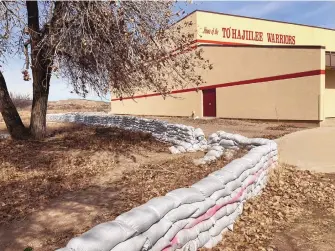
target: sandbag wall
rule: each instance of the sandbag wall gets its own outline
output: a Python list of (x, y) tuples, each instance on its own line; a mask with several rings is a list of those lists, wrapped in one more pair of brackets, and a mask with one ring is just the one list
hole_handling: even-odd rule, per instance
[(59, 249), (58, 251), (159, 251), (181, 250), (186, 251), (194, 251), (202, 247), (213, 248), (222, 238), (222, 234), (227, 231), (232, 231), (234, 223), (243, 210), (243, 205), (246, 200), (259, 194), (266, 183), (269, 169), (275, 166), (278, 158), (277, 145), (274, 141), (262, 139), (247, 139), (238, 135), (219, 133), (212, 136), (210, 142), (215, 145), (221, 136), (237, 142), (251, 144), (249, 152), (241, 158), (234, 160), (220, 170), (212, 173), (203, 179), (189, 187), (175, 190), (168, 193), (164, 196), (155, 198), (142, 205), (122, 214), (112, 221), (100, 224), (78, 237), (71, 239), (65, 248)]
[(219, 131), (212, 134), (208, 137), (207, 154), (202, 158), (195, 160), (194, 163), (198, 165), (207, 164), (215, 161), (221, 157), (222, 155), (226, 155), (228, 153), (233, 153), (242, 148), (249, 149), (259, 146), (269, 144), (271, 143), (271, 140), (260, 138), (252, 138), (250, 139), (246, 137), (236, 134), (227, 133), (223, 131)]
[(47, 114), (47, 120), (51, 122), (63, 122), (78, 123), (88, 125), (94, 125), (112, 127), (113, 126), (129, 130), (146, 132), (151, 134), (159, 140), (174, 144), (173, 148), (171, 147), (170, 151), (174, 153), (189, 152), (193, 152), (206, 149), (207, 143), (204, 133), (200, 128), (196, 128), (180, 124), (174, 124), (159, 120), (153, 119), (148, 119), (131, 116), (123, 116), (109, 115), (102, 113), (66, 113), (62, 114)]

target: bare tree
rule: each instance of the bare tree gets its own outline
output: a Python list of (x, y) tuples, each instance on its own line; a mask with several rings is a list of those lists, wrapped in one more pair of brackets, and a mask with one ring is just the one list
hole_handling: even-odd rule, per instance
[[(24, 53), (26, 68), (23, 72), (25, 81), (29, 79), (28, 71), (31, 67), (33, 84), (33, 97), (31, 117), (29, 132), (34, 138), (44, 138), (46, 130), (46, 116), (50, 82), (51, 75), (56, 73), (69, 82), (75, 92), (85, 97), (89, 90), (93, 91), (99, 95), (104, 95), (112, 89), (116, 97), (131, 96), (139, 92), (154, 91), (167, 96), (172, 89), (183, 87), (189, 84), (198, 85), (204, 82), (197, 72), (197, 68), (210, 68), (209, 62), (203, 58), (201, 50), (191, 50), (190, 45), (195, 38), (195, 24), (189, 21), (185, 21), (172, 25), (182, 13), (173, 11), (174, 2), (168, 1), (45, 1), (38, 2), (28, 1), (24, 4), (20, 2), (0, 2), (0, 27), (2, 33), (0, 39), (0, 51), (2, 59), (11, 47), (17, 53)], [(4, 79), (0, 86), (0, 103), (3, 117), (9, 117), (18, 116), (14, 105), (10, 105), (10, 100)], [(13, 138), (20, 138), (21, 133), (15, 133), (6, 122)], [(23, 127), (22, 122), (17, 122), (16, 126)], [(10, 108), (10, 113), (6, 112)]]

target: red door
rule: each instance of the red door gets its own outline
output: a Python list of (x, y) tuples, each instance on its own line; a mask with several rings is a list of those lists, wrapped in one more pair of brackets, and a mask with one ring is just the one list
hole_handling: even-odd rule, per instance
[(203, 116), (206, 117), (216, 117), (216, 89), (210, 89), (206, 90), (203, 90)]

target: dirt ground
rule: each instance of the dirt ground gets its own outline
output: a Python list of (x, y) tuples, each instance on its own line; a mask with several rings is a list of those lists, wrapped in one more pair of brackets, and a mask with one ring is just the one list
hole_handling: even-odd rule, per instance
[[(150, 135), (143, 133), (132, 133), (113, 128), (98, 128), (56, 123), (49, 123), (49, 137), (43, 141), (22, 141), (0, 140), (0, 250), (9, 251), (23, 250), (28, 247), (32, 247), (34, 251), (47, 251), (62, 247), (73, 237), (86, 231), (96, 224), (114, 219), (118, 215), (153, 198), (176, 188), (190, 185), (217, 169), (221, 168), (230, 160), (222, 159), (215, 163), (201, 167), (195, 166), (192, 160), (203, 155), (203, 153), (172, 155), (167, 152), (168, 145), (155, 141)], [(212, 250), (235, 250), (322, 251), (335, 250), (335, 204), (333, 195), (335, 191), (335, 174), (317, 174), (306, 171), (301, 171), (289, 166), (281, 166), (275, 170), (268, 185), (262, 195), (246, 203), (244, 212), (235, 225), (234, 231), (225, 235), (223, 242)], [(162, 118), (171, 122), (187, 124), (203, 128), (207, 134), (220, 130), (238, 133), (250, 137), (276, 138), (284, 134), (312, 126), (303, 124), (229, 120), (194, 120), (187, 118)], [(50, 103), (49, 112), (88, 111), (109, 111), (106, 104), (72, 100)], [(25, 124), (29, 123), (29, 111), (21, 110)], [(0, 122), (1, 129), (5, 131), (4, 124)]]
[(184, 117), (153, 117), (155, 118), (168, 121), (172, 123), (177, 123), (189, 125), (195, 127), (200, 127), (204, 131), (207, 136), (212, 133), (221, 130), (231, 133), (235, 133), (243, 135), (247, 137), (262, 137), (270, 139), (273, 139), (281, 137), (286, 134), (294, 132), (299, 130), (316, 127), (317, 125), (312, 123), (294, 122), (261, 121), (257, 120), (248, 120), (226, 119), (206, 118), (208, 119), (195, 119)]
[[(113, 219), (120, 214), (144, 203), (154, 197), (166, 194), (170, 190), (190, 185), (227, 164), (229, 160), (222, 159), (216, 163), (203, 167), (193, 165), (193, 159), (204, 155), (199, 153), (180, 155), (172, 155), (167, 152), (168, 145), (155, 141), (150, 135), (143, 133), (134, 133), (114, 128), (101, 128), (81, 126), (68, 126), (63, 129), (53, 130), (45, 141), (29, 141), (17, 142), (9, 140), (0, 140), (0, 188), (1, 192), (0, 197), (1, 204), (0, 211), (0, 250), (22, 250), (30, 245), (35, 250), (52, 250), (62, 247), (70, 238), (87, 230), (97, 224)], [(246, 152), (242, 151), (240, 155)]]

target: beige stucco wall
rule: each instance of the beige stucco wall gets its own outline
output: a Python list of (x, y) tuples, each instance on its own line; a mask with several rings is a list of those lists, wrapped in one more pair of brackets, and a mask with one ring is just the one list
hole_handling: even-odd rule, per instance
[[(217, 88), (217, 117), (234, 118), (276, 119), (287, 120), (319, 120), (319, 103), (320, 87), (322, 75), (313, 76), (244, 85), (221, 88)], [(254, 79), (315, 70), (320, 70), (321, 66), (321, 58), (324, 51), (317, 49), (254, 48), (240, 47), (203, 47), (205, 57), (210, 59), (214, 66), (213, 70), (202, 73), (204, 75), (208, 85), (212, 85), (233, 82), (243, 80)]]
[[(319, 45), (326, 46), (326, 50), (335, 51), (335, 31), (319, 28), (290, 24), (247, 18), (197, 11), (191, 15), (196, 15), (197, 23), (197, 39), (206, 40), (211, 40), (223, 42), (269, 45), (277, 45), (281, 43), (268, 42), (267, 33), (273, 33), (273, 34), (294, 36), (295, 45)], [(238, 38), (233, 39), (231, 34), (229, 39), (226, 35), (224, 39), (222, 28), (228, 28), (240, 30), (240, 31), (247, 30), (256, 32), (262, 33), (263, 41), (256, 41), (237, 39)], [(213, 35), (204, 33), (205, 28), (209, 30), (217, 29), (218, 33)]]
[(275, 81), (264, 83), (241, 86), (236, 86), (225, 88), (221, 88), (217, 89), (217, 116), (227, 118), (277, 119), (282, 120), (318, 120), (318, 96), (317, 94), (319, 89), (318, 85), (320, 78), (317, 76), (312, 76), (310, 77)]
[[(319, 120), (321, 85), (325, 75), (312, 76), (252, 84), (226, 87), (216, 89), (217, 117), (232, 118), (269, 119), (294, 120)], [(324, 50), (318, 49), (259, 48), (243, 47), (201, 47), (204, 51), (204, 57), (213, 63), (213, 70), (199, 71), (206, 81), (206, 85), (228, 84), (232, 82), (290, 74), (321, 69)], [(190, 116), (193, 110), (197, 116), (202, 116), (202, 92), (190, 92), (172, 95), (176, 98), (167, 97), (166, 100), (159, 96), (135, 99), (136, 103), (132, 100), (112, 101), (112, 112), (119, 114), (154, 115), (179, 116)], [(191, 83), (189, 87), (194, 87)]]
[(325, 78), (325, 82), (324, 101), (324, 109), (325, 117), (335, 117), (335, 70), (327, 70), (326, 73)]
[[(186, 40), (188, 42), (192, 42), (196, 39), (197, 35), (197, 26), (198, 28), (197, 21), (197, 16), (193, 14), (186, 17), (180, 21), (172, 25), (169, 30), (173, 33), (172, 37), (177, 37), (178, 41), (181, 41), (181, 36), (184, 35), (187, 37)], [(178, 47), (182, 44), (177, 44)], [(178, 42), (174, 40), (174, 43)], [(175, 43), (174, 47), (177, 45)], [(170, 49), (176, 49), (172, 48)], [(191, 35), (190, 37), (188, 36)]]
[(297, 49), (275, 48), (236, 47), (207, 46), (199, 48), (203, 50), (203, 57), (209, 60), (214, 66), (212, 70), (201, 71), (200, 73), (204, 78), (206, 82), (206, 85), (212, 85), (236, 81), (254, 79), (265, 77), (275, 76), (294, 73), (321, 69), (321, 61), (322, 53), (320, 49)]
[(112, 101), (111, 108), (112, 113), (119, 114), (149, 115), (176, 116), (191, 116), (193, 110), (197, 116), (201, 116), (202, 110), (201, 92), (195, 92), (179, 93), (181, 94), (172, 95), (172, 97), (168, 97), (164, 100), (162, 96), (156, 96), (144, 98), (139, 98), (134, 100)]

